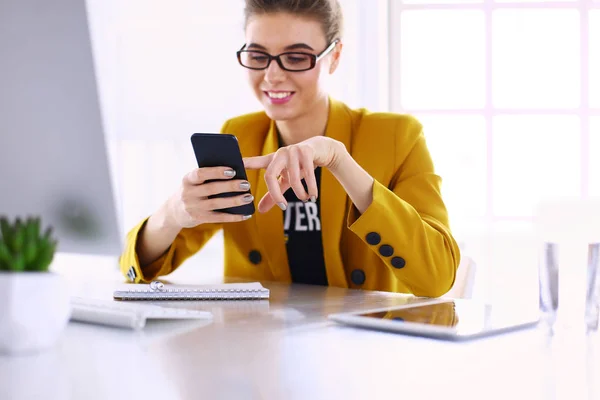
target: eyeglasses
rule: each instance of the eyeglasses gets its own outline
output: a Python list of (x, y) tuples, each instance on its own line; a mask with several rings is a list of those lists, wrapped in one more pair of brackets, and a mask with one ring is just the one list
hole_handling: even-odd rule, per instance
[(245, 50), (246, 44), (236, 53), (239, 62), (243, 67), (254, 70), (263, 70), (268, 68), (272, 60), (276, 61), (281, 69), (292, 72), (297, 72), (306, 71), (314, 68), (317, 62), (331, 52), (335, 47), (339, 40), (336, 39), (322, 52), (318, 55), (301, 52), (286, 52), (273, 56), (263, 51), (251, 50)]

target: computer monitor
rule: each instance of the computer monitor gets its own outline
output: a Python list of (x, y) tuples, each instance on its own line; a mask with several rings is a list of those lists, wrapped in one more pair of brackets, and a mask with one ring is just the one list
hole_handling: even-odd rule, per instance
[(40, 216), (43, 227), (52, 226), (59, 243), (58, 252), (114, 256), (120, 253), (122, 244), (109, 165), (108, 151), (102, 124), (85, 0), (1, 0), (0, 5), (0, 215), (8, 216), (13, 221), (15, 217)]

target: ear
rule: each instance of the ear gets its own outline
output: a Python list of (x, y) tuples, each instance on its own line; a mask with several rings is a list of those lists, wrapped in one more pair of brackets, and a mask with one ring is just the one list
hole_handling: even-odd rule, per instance
[(334, 73), (338, 66), (340, 61), (341, 53), (343, 46), (342, 42), (341, 41), (336, 44), (336, 45), (334, 49), (331, 54), (332, 59), (330, 64), (329, 73), (332, 74)]

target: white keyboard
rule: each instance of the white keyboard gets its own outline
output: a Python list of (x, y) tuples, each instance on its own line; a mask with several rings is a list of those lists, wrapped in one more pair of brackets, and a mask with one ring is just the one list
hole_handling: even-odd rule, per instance
[(137, 330), (144, 328), (147, 319), (213, 319), (212, 312), (146, 304), (109, 300), (91, 299), (76, 297), (71, 297), (71, 304), (72, 309), (71, 316), (71, 320), (75, 321), (106, 325)]

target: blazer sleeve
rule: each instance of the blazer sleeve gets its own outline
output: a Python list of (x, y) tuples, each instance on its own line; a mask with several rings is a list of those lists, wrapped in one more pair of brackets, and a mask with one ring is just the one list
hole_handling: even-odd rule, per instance
[[(447, 210), (441, 196), (441, 179), (434, 171), (434, 166), (420, 124), (416, 121), (410, 125), (408, 132), (396, 132), (396, 158), (401, 160), (388, 187), (375, 180), (373, 187), (373, 202), (361, 216), (353, 205), (348, 215), (347, 227), (372, 248), (398, 279), (408, 287), (415, 296), (438, 297), (444, 295), (453, 286), (460, 259), (460, 250), (450, 231)], [(410, 140), (400, 140), (404, 136)], [(406, 153), (407, 146), (411, 149)]]
[[(166, 275), (172, 272), (180, 266), (185, 260), (193, 255), (200, 250), (217, 231), (221, 229), (221, 224), (203, 224), (193, 228), (185, 229), (181, 230), (172, 244), (163, 255), (149, 265), (141, 266), (139, 262), (137, 251), (137, 244), (141, 233), (149, 217), (142, 221), (136, 226), (130, 230), (126, 237), (125, 248), (119, 259), (120, 270), (128, 280), (135, 283), (148, 282), (160, 276)], [(220, 133), (227, 132), (229, 122), (225, 122)]]
[(157, 277), (167, 275), (172, 272), (177, 268), (187, 259), (199, 251), (220, 228), (219, 224), (211, 224), (201, 225), (194, 228), (184, 229), (179, 233), (172, 244), (163, 255), (149, 265), (141, 267), (136, 249), (140, 233), (147, 222), (148, 217), (131, 230), (127, 235), (125, 249), (119, 260), (121, 271), (128, 280), (135, 283), (149, 282)]

